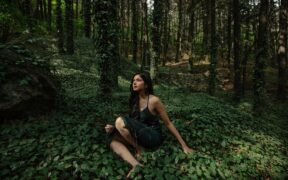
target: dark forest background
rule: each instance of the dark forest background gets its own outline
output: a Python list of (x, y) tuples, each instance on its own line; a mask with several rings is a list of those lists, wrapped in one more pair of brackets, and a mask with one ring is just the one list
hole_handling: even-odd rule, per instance
[(103, 128), (106, 123), (113, 123), (117, 116), (128, 114), (129, 85), (132, 75), (138, 71), (148, 71), (154, 82), (155, 93), (164, 103), (171, 119), (183, 137), (196, 152), (185, 156), (179, 147), (175, 146), (176, 140), (170, 135), (161, 148), (154, 152), (144, 152), (141, 161), (146, 165), (142, 173), (134, 179), (165, 179), (202, 178), (207, 179), (248, 178), (281, 179), (287, 178), (288, 166), (287, 125), (287, 43), (288, 1), (284, 0), (114, 0), (1, 0), (0, 5), (0, 121), (1, 125), (0, 160), (0, 179), (39, 178), (66, 179), (74, 178), (89, 179), (93, 178), (122, 179), (129, 168), (125, 162), (119, 160), (104, 146), (105, 133)]

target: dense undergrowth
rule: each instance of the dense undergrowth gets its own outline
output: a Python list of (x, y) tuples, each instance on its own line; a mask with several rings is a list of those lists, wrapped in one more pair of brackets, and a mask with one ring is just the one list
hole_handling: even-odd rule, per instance
[[(271, 108), (267, 108), (266, 114), (260, 117), (252, 117), (251, 109), (248, 102), (238, 106), (233, 105), (224, 98), (212, 97), (204, 93), (192, 93), (160, 84), (155, 87), (155, 94), (159, 96), (164, 103), (171, 119), (189, 146), (196, 150), (190, 155), (184, 154), (176, 140), (163, 125), (164, 132), (168, 135), (165, 142), (159, 149), (153, 152), (144, 152), (140, 158), (145, 167), (137, 170), (133, 177), (137, 179), (230, 179), (264, 178), (281, 179), (287, 178), (288, 167), (287, 136), (288, 138), (287, 123), (284, 123), (286, 114), (280, 109), (271, 105)], [(102, 98), (98, 96), (98, 75), (90, 69), (83, 71), (77, 68), (69, 69), (69, 66), (62, 66), (59, 64), (68, 64), (63, 57), (55, 57), (59, 63), (57, 67), (61, 67), (58, 74), (63, 86), (62, 101), (54, 112), (50, 114), (17, 121), (1, 125), (0, 162), (0, 179), (124, 179), (129, 170), (130, 166), (110, 151), (105, 145), (105, 134), (103, 126), (107, 123), (113, 123), (116, 118), (121, 115), (127, 115), (128, 110), (129, 82), (128, 78), (134, 70), (126, 71), (119, 79), (119, 89), (115, 90), (110, 103), (104, 102)]]

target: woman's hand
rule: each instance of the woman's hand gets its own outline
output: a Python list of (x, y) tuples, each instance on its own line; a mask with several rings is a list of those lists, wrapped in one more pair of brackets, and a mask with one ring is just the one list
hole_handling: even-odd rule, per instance
[(182, 147), (182, 148), (185, 154), (188, 154), (193, 152), (194, 151), (191, 147), (190, 149), (187, 145), (185, 146)]
[(106, 133), (112, 133), (115, 127), (113, 125), (107, 124), (106, 123), (105, 129)]

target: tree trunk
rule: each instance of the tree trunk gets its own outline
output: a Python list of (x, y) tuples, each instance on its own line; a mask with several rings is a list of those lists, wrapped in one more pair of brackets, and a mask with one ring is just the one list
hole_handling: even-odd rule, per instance
[(168, 15), (169, 17), (170, 5), (170, 0), (166, 0), (164, 7), (165, 7), (164, 12), (164, 28), (163, 37), (164, 35), (163, 44), (163, 57), (162, 66), (166, 66), (165, 65), (167, 59), (167, 56), (169, 44), (168, 39), (169, 41), (169, 25), (168, 21), (169, 21)]
[(43, 4), (43, 0), (39, 0), (39, 5), (38, 3), (39, 7), (39, 16), (40, 14), (39, 19), (43, 20), (44, 19), (44, 15)]
[(276, 45), (276, 39), (275, 34), (276, 28), (277, 28), (275, 24), (277, 23), (276, 16), (274, 0), (269, 0), (269, 23), (268, 21), (269, 29), (268, 38), (269, 46), (268, 51), (269, 61), (269, 65), (273, 66), (271, 67), (276, 67), (276, 51), (277, 51), (275, 47)]
[(25, 0), (25, 5), (26, 19), (29, 31), (33, 30), (32, 29), (32, 24), (31, 9), (31, 0)]
[(239, 102), (241, 98), (241, 62), (240, 58), (241, 48), (240, 44), (241, 38), (240, 19), (239, 18), (240, 13), (239, 4), (239, 0), (233, 0), (233, 9), (234, 27), (234, 98), (236, 102)]
[(281, 0), (281, 4), (280, 8), (279, 19), (280, 29), (279, 33), (278, 50), (277, 52), (278, 56), (278, 93), (278, 98), (282, 100), (286, 100), (286, 96), (287, 76), (287, 71), (286, 73), (287, 65), (287, 34), (288, 28), (287, 24), (288, 18), (288, 1), (286, 0)]
[(247, 63), (250, 52), (250, 40), (249, 36), (250, 30), (249, 25), (250, 27), (250, 21), (249, 21), (250, 19), (249, 14), (247, 14), (246, 19), (246, 25), (245, 40), (244, 49), (244, 53), (243, 53), (244, 55), (242, 63), (242, 93), (244, 96), (245, 92), (246, 84), (247, 74), (246, 76), (247, 72), (246, 70), (247, 68)]
[(91, 0), (83, 0), (85, 1), (84, 6), (84, 27), (85, 37), (90, 38), (91, 36)]
[(100, 83), (100, 93), (104, 96), (110, 98), (111, 94), (112, 88), (118, 87), (118, 77), (119, 55), (118, 36), (119, 32), (117, 4), (118, 4), (118, 0), (96, 0), (94, 4), (96, 13), (95, 14), (95, 21), (97, 24), (98, 36), (98, 40), (95, 39), (98, 58), (99, 67)]
[(254, 109), (257, 112), (261, 113), (261, 107), (264, 103), (265, 87), (265, 74), (264, 72), (265, 68), (268, 58), (268, 48), (269, 46), (267, 38), (268, 30), (268, 20), (269, 0), (261, 0), (260, 3), (259, 25), (259, 26), (257, 42), (256, 61), (254, 69)]
[(182, 11), (182, 7), (183, 5), (182, 0), (179, 0), (178, 3), (178, 14), (179, 12), (178, 16), (179, 20), (178, 25), (177, 36), (176, 47), (176, 51), (175, 62), (179, 62), (179, 53), (181, 58), (181, 52), (182, 54), (181, 50), (182, 46), (181, 48), (182, 42), (182, 29), (183, 21), (182, 23), (183, 15), (182, 17), (183, 12)]
[(211, 62), (210, 66), (209, 83), (209, 87), (208, 91), (210, 95), (214, 95), (215, 91), (216, 83), (216, 73), (217, 55), (217, 51), (216, 34), (216, 16), (215, 18), (216, 11), (215, 4), (215, 0), (211, 0), (210, 3), (212, 4), (210, 4), (211, 26), (211, 53)]
[(208, 0), (203, 0), (202, 3), (203, 1), (202, 7), (203, 5), (203, 55), (207, 55), (209, 53), (208, 50), (210, 46), (209, 41), (210, 38), (209, 37), (210, 31), (209, 33), (210, 28), (209, 23), (210, 25), (210, 9), (212, 9), (208, 6), (210, 6), (210, 1)]
[(190, 43), (190, 54), (189, 58), (188, 71), (191, 72), (192, 72), (193, 62), (193, 56), (194, 52), (193, 48), (194, 42), (194, 11), (195, 7), (194, 0), (190, 0), (190, 14), (189, 19), (190, 17), (189, 30), (188, 40)]
[(73, 54), (74, 52), (74, 33), (73, 12), (73, 0), (65, 0), (65, 21), (66, 39), (66, 49), (68, 54)]
[[(142, 62), (143, 66), (145, 66), (150, 65), (150, 61), (149, 48), (150, 50), (149, 43), (149, 32), (148, 27), (149, 29), (148, 24), (148, 9), (147, 0), (143, 0), (143, 13), (144, 17), (143, 18), (144, 22), (143, 43), (143, 49)], [(141, 67), (142, 69), (144, 68), (142, 67)]]
[(228, 48), (227, 57), (228, 63), (228, 67), (230, 70), (231, 62), (231, 51), (232, 47), (231, 34), (232, 16), (231, 14), (232, 8), (232, 0), (227, 0), (229, 1), (228, 4), (228, 21), (227, 25), (228, 23), (227, 28), (227, 42)]
[(63, 22), (62, 17), (61, 0), (57, 0), (56, 3), (56, 30), (58, 42), (57, 44), (58, 46), (58, 51), (61, 53), (65, 52), (64, 51), (64, 47), (63, 49), (64, 43), (64, 38), (62, 20)]
[(76, 5), (75, 8), (75, 19), (78, 19), (79, 9), (79, 0), (75, 0)]
[(132, 56), (133, 54), (132, 60), (136, 65), (137, 61), (137, 57), (138, 43), (138, 0), (132, 0), (131, 8), (132, 12), (132, 32), (131, 36), (132, 42)]
[(42, 0), (43, 6), (43, 19), (46, 20), (47, 18), (47, 5), (46, 0)]
[(120, 43), (121, 41), (120, 49), (119, 51), (121, 52), (121, 56), (126, 56), (124, 55), (123, 54), (125, 50), (125, 30), (126, 26), (125, 21), (126, 20), (125, 13), (125, 0), (121, 0), (120, 3), (120, 9), (121, 27), (120, 26), (121, 30), (121, 38)]
[(130, 47), (131, 41), (130, 35), (132, 34), (130, 34), (131, 30), (131, 23), (130, 18), (131, 20), (130, 16), (131, 18), (130, 14), (131, 16), (131, 1), (133, 0), (127, 0), (127, 19), (126, 17), (127, 21), (127, 27), (126, 42), (127, 40), (126, 47), (125, 55), (128, 59), (128, 56), (130, 52), (130, 48), (131, 49)]
[(162, 10), (163, 4), (161, 0), (155, 0), (154, 3), (154, 7), (152, 17), (152, 24), (153, 22), (152, 31), (152, 42), (153, 54), (154, 54), (151, 60), (154, 63), (151, 63), (150, 71), (152, 80), (156, 80), (157, 78), (158, 64), (160, 59), (161, 47), (161, 33), (160, 33), (162, 17)]
[(47, 18), (48, 26), (48, 30), (51, 31), (51, 27), (52, 17), (52, 0), (48, 0), (48, 7)]

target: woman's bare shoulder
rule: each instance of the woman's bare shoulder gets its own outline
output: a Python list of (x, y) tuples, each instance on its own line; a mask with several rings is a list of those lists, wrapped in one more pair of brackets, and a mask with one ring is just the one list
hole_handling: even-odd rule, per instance
[(158, 103), (160, 102), (160, 98), (154, 95), (149, 95), (149, 98), (153, 104)]

